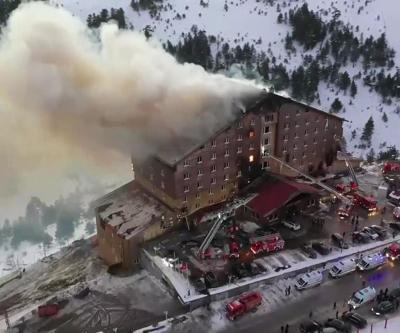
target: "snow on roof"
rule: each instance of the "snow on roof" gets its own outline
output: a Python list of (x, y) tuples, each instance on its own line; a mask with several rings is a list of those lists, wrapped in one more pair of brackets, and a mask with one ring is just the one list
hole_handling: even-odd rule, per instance
[(126, 239), (130, 238), (142, 231), (149, 225), (153, 223), (163, 216), (168, 211), (167, 207), (153, 197), (147, 194), (133, 181), (116, 190), (110, 195), (106, 196), (103, 200), (101, 198), (101, 206), (99, 209), (100, 218), (106, 223), (113, 227), (118, 229), (117, 234), (120, 235)]

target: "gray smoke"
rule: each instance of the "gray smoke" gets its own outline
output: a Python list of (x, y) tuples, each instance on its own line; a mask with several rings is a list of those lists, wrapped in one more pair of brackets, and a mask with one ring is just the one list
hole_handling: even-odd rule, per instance
[(177, 140), (183, 141), (206, 136), (227, 120), (232, 118), (232, 101), (239, 96), (257, 93), (258, 89), (252, 83), (207, 73), (201, 67), (189, 64), (180, 65), (155, 41), (147, 41), (143, 35), (130, 31), (119, 31), (114, 24), (106, 24), (96, 33), (87, 29), (86, 25), (67, 11), (41, 3), (29, 3), (20, 6), (12, 15), (1, 37), (0, 49), (0, 152), (2, 159), (0, 166), (0, 196), (15, 192), (23, 185), (22, 177), (29, 178), (28, 171), (57, 169), (60, 174), (76, 167), (97, 170), (108, 170), (113, 164), (125, 163), (132, 152), (138, 158), (162, 150), (164, 145)]

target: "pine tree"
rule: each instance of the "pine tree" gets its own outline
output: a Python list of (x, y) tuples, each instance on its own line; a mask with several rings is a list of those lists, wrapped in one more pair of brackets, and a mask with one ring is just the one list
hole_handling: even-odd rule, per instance
[(357, 93), (357, 86), (354, 81), (355, 80), (352, 80), (350, 89), (351, 95), (351, 97), (354, 97)]
[(331, 105), (331, 112), (333, 113), (337, 113), (341, 110), (343, 106), (341, 102), (338, 98), (335, 98), (335, 99)]
[(374, 122), (372, 116), (368, 119), (368, 120), (365, 125), (360, 139), (365, 142), (369, 145), (371, 144), (371, 138), (373, 134), (374, 130)]
[(373, 148), (371, 148), (366, 157), (368, 163), (370, 163), (374, 162), (375, 158), (375, 153)]
[(384, 112), (382, 116), (382, 121), (386, 123), (388, 122), (388, 118), (386, 113)]

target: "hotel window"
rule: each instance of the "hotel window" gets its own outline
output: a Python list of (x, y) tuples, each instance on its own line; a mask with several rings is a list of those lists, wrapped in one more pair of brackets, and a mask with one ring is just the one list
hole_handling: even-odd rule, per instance
[(239, 134), (237, 140), (238, 141), (243, 141), (243, 135), (241, 134)]
[(183, 201), (185, 204), (188, 200), (187, 199), (187, 196), (184, 196)]
[(300, 126), (297, 122), (296, 120), (295, 122), (295, 127), (299, 127)]
[(266, 118), (266, 122), (272, 122), (273, 120), (273, 115), (267, 115)]
[(264, 141), (264, 145), (269, 145), (269, 138), (265, 138)]
[(216, 184), (216, 179), (217, 178), (213, 177), (211, 179), (211, 184)]
[(287, 152), (287, 147), (285, 146), (283, 146), (283, 151), (284, 153)]
[(241, 170), (238, 170), (236, 175), (238, 178), (242, 176), (242, 174)]
[(200, 199), (200, 193), (196, 193), (196, 197), (195, 195), (196, 199)]
[(226, 137), (225, 140), (225, 144), (229, 144), (230, 140), (229, 137)]
[(203, 174), (203, 173), (202, 169), (199, 169), (197, 174), (198, 176), (202, 176)]
[(200, 156), (197, 157), (197, 162), (198, 164), (202, 163), (202, 157)]
[(296, 116), (299, 116), (300, 114), (300, 110), (298, 108), (296, 111)]
[(254, 144), (251, 143), (249, 146), (249, 150), (254, 150)]
[(189, 186), (184, 186), (184, 191), (185, 193), (189, 192)]
[(269, 161), (263, 161), (262, 165), (262, 169), (270, 168), (269, 167)]
[(250, 125), (253, 126), (255, 125), (255, 119), (251, 119), (250, 121)]
[(154, 175), (152, 174), (150, 174), (150, 180), (153, 181), (154, 179)]
[(264, 149), (263, 154), (264, 157), (268, 156), (270, 154), (270, 150), (268, 149)]
[(250, 155), (249, 157), (249, 161), (250, 163), (254, 162), (254, 155)]
[(229, 156), (229, 149), (226, 149), (225, 152), (225, 156), (224, 154), (225, 157)]
[(284, 141), (287, 141), (288, 139), (288, 135), (284, 135), (283, 137)]
[(224, 162), (224, 169), (229, 168), (230, 167), (230, 163), (228, 162)]
[(165, 184), (162, 180), (161, 182), (161, 188), (164, 189), (165, 189)]
[(285, 116), (285, 118), (289, 118), (289, 113), (286, 113)]
[(304, 142), (304, 148), (307, 148), (308, 146), (307, 142)]
[(295, 132), (294, 138), (299, 138), (298, 134), (299, 133)]
[(307, 119), (305, 123), (305, 124), (307, 127), (310, 123), (308, 119)]
[(316, 127), (315, 126), (314, 133), (318, 133), (318, 128)]
[(306, 153), (304, 151), (302, 154), (303, 159), (304, 158), (306, 158)]
[(314, 145), (315, 144), (317, 144), (317, 141), (315, 137), (313, 140)]
[(224, 181), (228, 181), (229, 180), (229, 176), (230, 175), (226, 174), (224, 176)]
[(243, 123), (241, 120), (239, 123), (238, 121), (238, 126), (236, 127), (240, 128), (243, 128)]
[(188, 180), (190, 178), (190, 174), (188, 173), (184, 173), (184, 180)]
[(237, 147), (237, 152), (238, 154), (242, 153), (242, 147), (240, 146)]
[(212, 155), (211, 160), (215, 160), (217, 157), (216, 153), (212, 153)]
[(197, 188), (200, 189), (202, 188), (202, 184), (199, 182), (197, 182)]
[(306, 137), (308, 134), (308, 130), (306, 129), (304, 133), (305, 133)]
[(221, 188), (222, 191), (225, 191), (226, 187), (225, 189), (225, 185), (222, 185)]
[(290, 125), (289, 123), (285, 123), (284, 129), (289, 129)]
[(214, 203), (214, 200), (213, 199), (209, 199), (209, 203), (210, 205)]
[(165, 173), (164, 168), (163, 170), (162, 168), (160, 173), (163, 178), (165, 175)]
[(209, 190), (209, 195), (213, 195), (214, 193), (213, 194), (213, 190), (211, 187)]
[(217, 172), (216, 171), (216, 165), (212, 165), (211, 168), (211, 173)]
[(255, 131), (254, 130), (250, 130), (249, 133), (249, 138), (254, 138), (255, 136)]
[(297, 144), (294, 144), (293, 146), (294, 150), (297, 150)]
[(214, 138), (211, 143), (212, 148), (213, 147), (216, 147), (216, 141)]
[(188, 167), (190, 164), (189, 165), (189, 160), (184, 160), (184, 167)]
[(198, 203), (196, 203), (195, 206), (196, 209), (200, 207), (200, 204)]

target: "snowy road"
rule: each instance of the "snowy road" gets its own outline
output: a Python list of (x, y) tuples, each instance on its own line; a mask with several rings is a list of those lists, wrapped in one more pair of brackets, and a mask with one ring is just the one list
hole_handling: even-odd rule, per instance
[[(274, 297), (274, 302), (282, 303), (278, 309), (262, 316), (250, 316), (244, 317), (233, 323), (229, 323), (224, 332), (240, 332), (265, 333), (268, 326), (268, 333), (279, 333), (281, 325), (289, 324), (291, 328), (289, 332), (297, 332), (299, 323), (307, 317), (311, 310), (315, 319), (323, 321), (330, 317), (334, 317), (336, 312), (333, 308), (333, 303), (337, 302), (338, 309), (342, 311), (344, 301), (348, 299), (354, 291), (361, 288), (363, 279), (369, 282), (368, 284), (373, 285), (377, 290), (396, 287), (400, 278), (400, 264), (395, 265), (389, 266), (367, 273), (357, 273), (351, 274), (338, 280), (330, 281), (316, 288), (309, 292), (303, 297), (299, 297), (300, 292), (295, 291), (292, 296), (286, 297), (282, 295), (278, 298)], [(368, 306), (365, 306), (360, 309), (360, 313), (366, 316), (370, 316), (370, 310)]]

